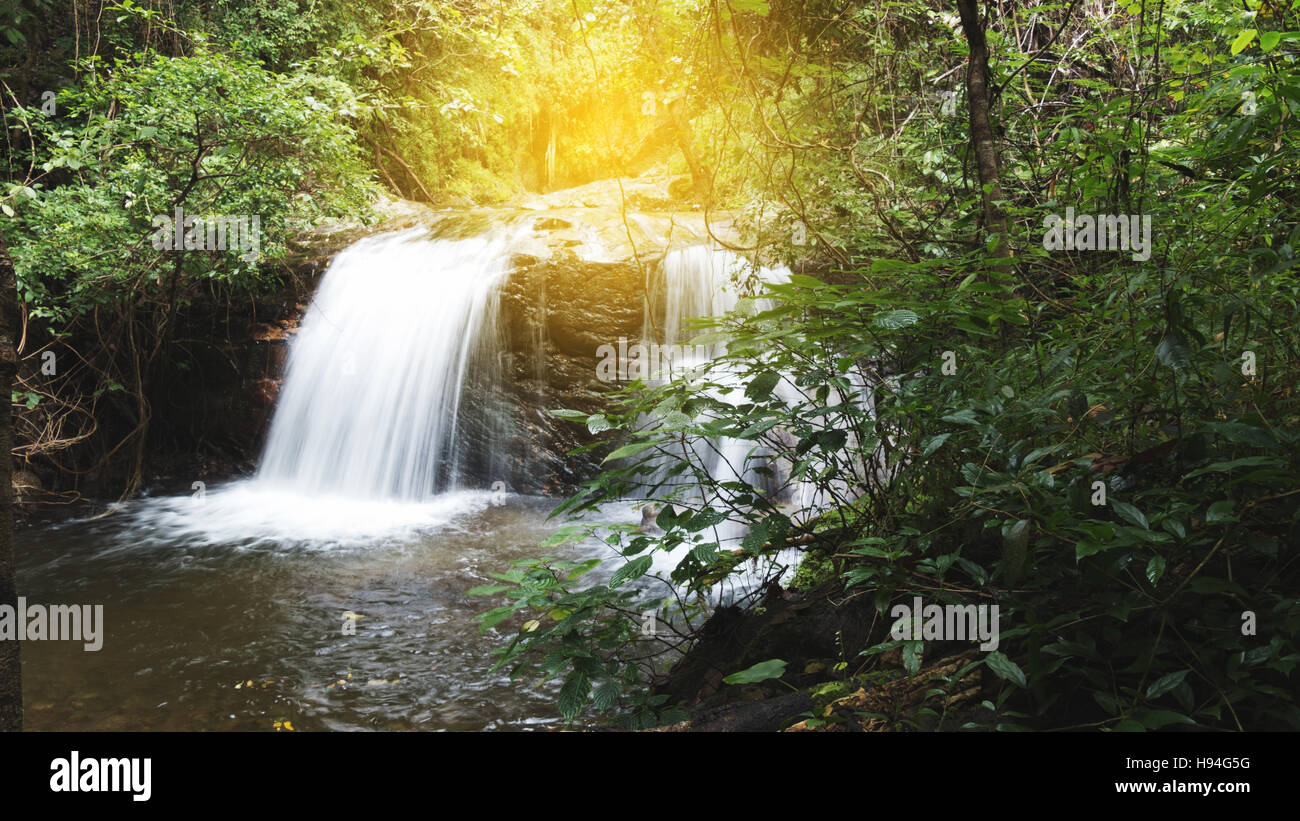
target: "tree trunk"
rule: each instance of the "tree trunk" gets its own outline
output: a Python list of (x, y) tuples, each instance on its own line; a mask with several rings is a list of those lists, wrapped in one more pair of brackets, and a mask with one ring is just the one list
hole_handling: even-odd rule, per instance
[(712, 196), (712, 178), (710, 172), (695, 152), (691, 143), (691, 133), (690, 124), (684, 111), (683, 98), (677, 98), (668, 104), (669, 118), (675, 133), (676, 140), (691, 173), (695, 200), (702, 205), (710, 204)]
[[(17, 606), (13, 556), (12, 439), (12, 402), (5, 399), (0, 410), (0, 605)], [(17, 356), (15, 346), (15, 330), (17, 326), (17, 305), (15, 272), (4, 241), (0, 237), (0, 381), (12, 392), (17, 369)], [(18, 731), (22, 729), (22, 697), (19, 641), (15, 640), (0, 640), (0, 731)]]
[(979, 3), (975, 0), (957, 0), (961, 23), (969, 45), (969, 59), (966, 76), (971, 143), (974, 147), (983, 205), (985, 230), (990, 234), (998, 237), (992, 256), (1003, 257), (1009, 254), (1007, 217), (1000, 204), (1003, 199), (996, 146), (990, 122), (988, 76), (988, 48), (979, 17)]

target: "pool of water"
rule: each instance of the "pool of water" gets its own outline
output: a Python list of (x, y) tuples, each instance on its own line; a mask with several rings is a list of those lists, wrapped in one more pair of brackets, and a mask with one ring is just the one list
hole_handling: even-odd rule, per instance
[[(554, 688), (512, 685), (505, 673), (489, 673), (501, 636), (481, 633), (471, 617), (493, 605), (490, 600), (464, 594), (516, 559), (543, 554), (537, 544), (559, 525), (545, 520), (556, 500), (473, 491), (446, 495), (425, 506), (374, 507), (327, 500), (308, 502), (250, 482), (212, 490), (202, 498), (142, 499), (104, 517), (19, 530), (16, 540), (19, 591), (29, 604), (103, 604), (103, 649), (88, 653), (78, 641), (28, 641), (22, 646), (26, 726), (30, 730), (270, 730), (285, 720), (296, 730), (495, 730), (541, 728), (559, 723)], [(595, 543), (574, 547), (571, 559), (611, 555)], [(352, 621), (356, 635), (345, 634), (346, 621)]]

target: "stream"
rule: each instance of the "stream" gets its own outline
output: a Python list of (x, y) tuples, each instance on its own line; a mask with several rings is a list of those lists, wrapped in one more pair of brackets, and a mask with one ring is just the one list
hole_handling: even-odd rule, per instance
[[(19, 586), (30, 604), (104, 604), (103, 647), (92, 653), (73, 641), (28, 641), (23, 655), (28, 730), (272, 730), (276, 721), (289, 721), (294, 730), (495, 730), (535, 728), (558, 723), (553, 687), (511, 686), (506, 672), (488, 673), (506, 625), (482, 634), (471, 618), (491, 606), (489, 600), (464, 594), (515, 559), (540, 555), (537, 543), (556, 527), (545, 519), (556, 500), (473, 491), (447, 493), (433, 506), (396, 505), (385, 512), (392, 531), (386, 535), (355, 532), (346, 540), (283, 541), (235, 537), (227, 508), (246, 488), (212, 488), (201, 502), (186, 497), (142, 500), (107, 518), (66, 522), (20, 532), (17, 544)], [(334, 506), (338, 520), (378, 522), (380, 511)], [(206, 508), (207, 531), (193, 524), (194, 514), (181, 506)], [(574, 550), (583, 558), (610, 554), (594, 543)], [(175, 527), (182, 516), (191, 520), (188, 533)], [(344, 635), (345, 621), (353, 621), (356, 635)]]

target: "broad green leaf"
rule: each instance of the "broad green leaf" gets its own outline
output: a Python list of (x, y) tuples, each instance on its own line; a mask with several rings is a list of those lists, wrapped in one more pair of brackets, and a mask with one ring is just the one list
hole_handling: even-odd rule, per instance
[(1257, 33), (1257, 29), (1245, 29), (1239, 33), (1232, 43), (1230, 49), (1231, 54), (1235, 56), (1248, 47), (1255, 38)]
[(940, 448), (950, 437), (952, 433), (943, 433), (929, 438), (923, 447), (921, 458), (923, 459), (927, 458)]
[(970, 409), (965, 409), (955, 413), (946, 415), (941, 417), (942, 421), (958, 424), (975, 425), (979, 423), (978, 419), (975, 415), (974, 411)]
[(722, 680), (728, 684), (752, 684), (775, 678), (780, 678), (784, 673), (788, 662), (777, 659), (771, 659), (752, 666), (742, 671), (727, 676)]
[(780, 374), (774, 371), (764, 371), (754, 378), (745, 389), (745, 396), (752, 401), (757, 402), (767, 399), (781, 379)]
[(578, 715), (587, 699), (590, 687), (587, 677), (582, 673), (575, 671), (565, 681), (558, 698), (558, 706), (562, 716), (566, 721), (570, 721)]
[(1111, 500), (1111, 504), (1120, 517), (1133, 524), (1145, 529), (1149, 529), (1148, 521), (1143, 513), (1133, 505), (1129, 503), (1117, 500)]
[(1221, 500), (1212, 504), (1207, 511), (1206, 518), (1206, 523), (1234, 522), (1238, 520), (1234, 514), (1235, 506), (1235, 502), (1231, 500)]
[(1161, 677), (1148, 686), (1145, 697), (1149, 700), (1153, 700), (1170, 691), (1171, 691), (1184, 681), (1190, 671), (1186, 669), (1179, 671), (1170, 673)]
[(1001, 678), (1014, 683), (1023, 688), (1027, 686), (1027, 680), (1021, 668), (1013, 661), (1000, 651), (995, 650), (988, 653), (986, 660), (988, 667)]
[(648, 571), (652, 564), (652, 557), (649, 554), (637, 557), (618, 569), (611, 578), (609, 584), (609, 588), (616, 588), (626, 581), (640, 577)]
[(636, 455), (655, 447), (655, 442), (636, 442), (618, 448), (603, 459), (602, 464), (615, 460)]

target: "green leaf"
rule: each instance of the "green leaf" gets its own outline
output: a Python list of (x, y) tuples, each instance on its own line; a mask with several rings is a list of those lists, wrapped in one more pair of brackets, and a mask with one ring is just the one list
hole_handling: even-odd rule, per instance
[(1226, 461), (1218, 461), (1184, 475), (1184, 480), (1193, 478), (1210, 473), (1229, 472), (1240, 467), (1277, 466), (1281, 465), (1281, 461), (1275, 457), (1255, 456)]
[(1149, 525), (1147, 520), (1143, 513), (1137, 508), (1131, 504), (1122, 501), (1112, 500), (1111, 504), (1119, 515), (1124, 519), (1130, 523), (1149, 530)]
[(973, 410), (969, 409), (966, 409), (941, 417), (942, 421), (959, 424), (977, 425), (979, 422)]
[(727, 676), (722, 680), (728, 684), (752, 684), (775, 678), (780, 678), (784, 673), (788, 662), (777, 659), (771, 659), (752, 666), (742, 671)]
[(1164, 557), (1160, 556), (1155, 556), (1150, 559), (1147, 565), (1145, 573), (1147, 579), (1152, 586), (1156, 586), (1163, 575), (1166, 565), (1166, 561)]
[(1255, 38), (1257, 34), (1257, 29), (1245, 29), (1239, 33), (1231, 45), (1230, 50), (1231, 54), (1235, 56), (1248, 47)]
[(562, 716), (566, 721), (570, 721), (578, 715), (586, 701), (590, 688), (589, 681), (583, 673), (574, 670), (565, 681), (558, 698), (558, 706)]
[(648, 571), (652, 564), (652, 557), (648, 554), (632, 560), (615, 572), (609, 582), (609, 588), (616, 588), (626, 581), (640, 577)]
[(698, 546), (693, 549), (691, 554), (694, 559), (703, 565), (708, 566), (717, 561), (718, 556), (716, 550), (717, 545), (714, 543), (706, 543)]
[(779, 382), (781, 377), (779, 373), (772, 371), (764, 371), (754, 378), (745, 389), (745, 396), (752, 401), (757, 402), (767, 398)]
[(595, 414), (587, 418), (587, 426), (590, 433), (594, 434), (602, 432), (611, 428), (611, 424), (603, 414)]
[(603, 459), (602, 464), (618, 459), (633, 456), (655, 447), (655, 442), (640, 442), (628, 444), (618, 448)]
[(620, 693), (620, 686), (618, 682), (613, 680), (604, 682), (596, 688), (592, 696), (593, 707), (600, 712), (608, 710), (616, 701)]
[(726, 514), (715, 510), (706, 508), (694, 514), (686, 522), (681, 525), (687, 532), (698, 532), (714, 526), (726, 520)]
[(567, 409), (556, 409), (548, 412), (553, 416), (564, 419), (579, 420), (585, 421), (588, 417), (587, 412)]
[(1113, 547), (1113, 544), (1108, 544), (1087, 539), (1081, 539), (1076, 545), (1076, 562), (1086, 557)]
[(1190, 671), (1189, 668), (1162, 676), (1154, 682), (1147, 688), (1146, 697), (1149, 700), (1153, 700), (1166, 693), (1171, 691), (1183, 682)]
[(1275, 48), (1282, 38), (1282, 32), (1271, 31), (1260, 35), (1260, 48), (1265, 53), (1270, 52)]
[(993, 651), (987, 654), (986, 660), (988, 667), (1003, 680), (1012, 682), (1023, 688), (1027, 686), (1027, 681), (1025, 675), (1019, 666), (1000, 651)]
[(1206, 519), (1207, 523), (1234, 522), (1238, 520), (1234, 514), (1235, 506), (1235, 502), (1231, 500), (1222, 500), (1214, 503), (1210, 506), (1207, 512)]
[(938, 450), (950, 437), (952, 433), (942, 433), (928, 439), (924, 445), (921, 457), (923, 459), (928, 457)]

